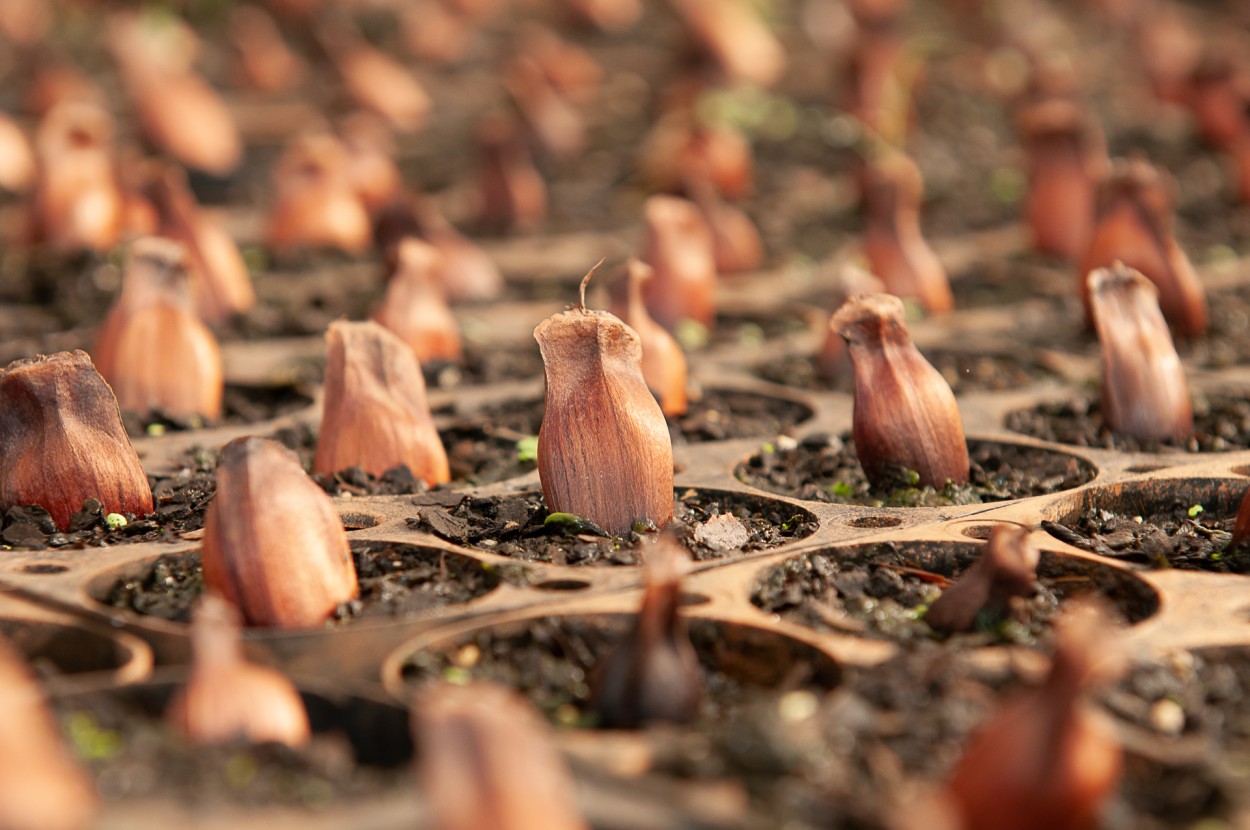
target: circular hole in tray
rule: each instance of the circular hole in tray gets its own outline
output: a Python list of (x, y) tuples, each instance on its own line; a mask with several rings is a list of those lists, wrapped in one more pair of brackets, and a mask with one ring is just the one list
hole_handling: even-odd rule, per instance
[(858, 528), (882, 528), (895, 527), (902, 524), (902, 520), (898, 517), (884, 516), (866, 516), (853, 519), (846, 522), (847, 525)]
[(164, 724), (163, 713), (180, 682), (150, 682), (112, 689), (55, 696), (51, 704), (72, 746), (86, 743), (100, 751), (88, 753), (83, 763), (105, 801), (148, 799), (209, 809), (214, 805), (241, 805), (253, 809), (267, 805), (284, 805), (305, 810), (315, 803), (320, 812), (343, 802), (361, 810), (371, 799), (394, 792), (410, 781), (413, 746), (405, 708), (343, 693), (299, 690), (313, 734), (310, 746), (297, 751), (277, 744), (250, 745), (240, 740), (217, 745), (193, 744)]
[(1232, 550), (1229, 545), (1237, 511), (1246, 490), (1244, 483), (1236, 479), (1154, 479), (1085, 492), (1081, 502), (1053, 521), (1043, 521), (1042, 526), (1054, 537), (1079, 549), (1124, 562), (1148, 567), (1250, 574), (1250, 547)]
[[(905, 641), (926, 639), (934, 635), (922, 619), (924, 609), (941, 594), (943, 583), (958, 578), (985, 548), (982, 544), (951, 542), (889, 542), (816, 551), (797, 556), (769, 569), (755, 584), (751, 598), (753, 605), (792, 622), (823, 631), (838, 631), (872, 638)], [(1132, 573), (1085, 559), (1042, 551), (1038, 574), (1041, 590), (1021, 603), (1013, 620), (991, 620), (974, 636), (990, 642), (1031, 642), (1046, 629), (1064, 599), (1079, 594), (1094, 593), (1108, 600), (1120, 619), (1134, 624), (1157, 612), (1159, 600), (1153, 589)]]
[(22, 573), (45, 575), (64, 573), (68, 571), (69, 567), (63, 564), (51, 563), (34, 563), (25, 565), (21, 569)]
[(792, 447), (782, 448), (770, 444), (738, 465), (734, 473), (740, 481), (763, 490), (801, 499), (872, 506), (938, 506), (992, 502), (1053, 493), (1076, 487), (1093, 479), (1098, 470), (1088, 461), (1068, 453), (1006, 442), (970, 440), (968, 446), (971, 466), (970, 485), (945, 488), (942, 492), (900, 484), (896, 487), (869, 488), (849, 436), (813, 435)]
[[(550, 562), (561, 565), (637, 565), (640, 550), (655, 534), (631, 532), (620, 537), (545, 527), (547, 512), (540, 492), (501, 496), (476, 496), (469, 494), (435, 494), (437, 502), (425, 504), (420, 496), (413, 498), (417, 515), (407, 520), (410, 528), (439, 536), (450, 542), (521, 560)], [(666, 530), (674, 532), (696, 560), (726, 558), (778, 546), (812, 535), (819, 523), (811, 512), (786, 502), (737, 492), (697, 488), (678, 488), (673, 521)], [(441, 496), (460, 496), (455, 502)]]
[[(427, 645), (402, 658), (402, 683), (420, 686), (455, 674), (462, 678), (495, 681), (519, 689), (553, 720), (570, 725), (590, 725), (592, 718), (586, 707), (590, 696), (590, 679), (598, 663), (627, 631), (634, 617), (630, 615), (582, 615), (538, 618), (497, 626)], [(691, 617), (688, 629), (703, 671), (705, 695), (699, 721), (711, 729), (729, 716), (728, 709), (774, 698), (785, 691), (806, 690), (821, 693), (835, 686), (841, 675), (834, 661), (816, 648), (780, 634), (749, 626)]]
[(375, 515), (353, 511), (340, 513), (343, 525), (348, 532), (361, 530), (375, 527), (381, 522), (381, 518)]
[(533, 586), (539, 590), (559, 592), (568, 592), (585, 590), (591, 587), (591, 583), (582, 580), (564, 579), (557, 579), (539, 583)]
[(961, 530), (962, 535), (968, 538), (983, 541), (988, 540), (992, 532), (995, 525), (991, 524), (979, 524), (966, 527)]
[(1194, 436), (1178, 441), (1142, 441), (1112, 433), (1103, 420), (1099, 401), (1093, 397), (1081, 397), (1063, 401), (1044, 402), (1033, 407), (1009, 412), (1005, 419), (1005, 426), (1011, 431), (1048, 441), (1078, 446), (1096, 447), (1128, 452), (1148, 452), (1181, 451), (1203, 453), (1250, 449), (1250, 398), (1243, 394), (1207, 393), (1194, 392), (1192, 396), (1194, 415)]
[[(519, 569), (490, 567), (469, 556), (413, 545), (381, 541), (354, 542), (351, 546), (360, 585), (358, 598), (340, 606), (333, 619), (344, 624), (361, 617), (395, 616), (462, 604), (492, 591), (502, 580), (523, 581), (525, 576)], [(90, 596), (104, 605), (170, 621), (188, 622), (191, 608), (204, 588), (199, 551), (166, 555), (127, 566), (118, 572), (97, 577), (88, 588)]]
[(113, 672), (124, 667), (135, 656), (130, 648), (104, 631), (91, 627), (37, 620), (2, 618), (0, 622), (0, 634), (22, 654), (40, 676), (47, 677), (97, 672)]

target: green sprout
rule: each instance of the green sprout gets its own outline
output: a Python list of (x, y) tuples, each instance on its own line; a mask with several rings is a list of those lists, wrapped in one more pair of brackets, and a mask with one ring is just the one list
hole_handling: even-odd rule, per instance
[(124, 515), (117, 513), (110, 513), (105, 516), (105, 523), (110, 530), (116, 530), (127, 525), (128, 521)]
[(522, 463), (533, 462), (537, 461), (538, 455), (538, 440), (537, 436), (528, 436), (516, 441), (517, 460)]
[(1188, 508), (1187, 515), (1192, 519), (1197, 517), (1204, 512), (1204, 508), (1202, 504), (1195, 504)]

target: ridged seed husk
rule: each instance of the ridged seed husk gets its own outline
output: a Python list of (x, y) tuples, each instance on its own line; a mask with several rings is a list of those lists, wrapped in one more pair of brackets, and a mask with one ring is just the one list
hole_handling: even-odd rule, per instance
[(673, 460), (671, 438), (663, 414), (644, 381), (641, 370), (641, 345), (638, 335), (615, 316), (605, 312), (576, 310), (555, 314), (535, 329), (546, 371), (546, 406), (538, 442), (538, 466), (544, 497), (549, 511), (579, 514), (613, 533), (627, 533), (638, 522), (650, 522), (662, 528), (673, 516)]
[(236, 606), (250, 625), (282, 627), (312, 626), (322, 624), (337, 607), (357, 595), (357, 579), (347, 537), (340, 517), (329, 497), (304, 471), (296, 455), (279, 443), (266, 439), (246, 437), (233, 440), (222, 449), (216, 476), (217, 492), (205, 515), (202, 562), (205, 585)]
[(153, 499), (146, 475), (122, 424), (118, 404), (112, 392), (85, 352), (74, 351), (16, 361), (0, 372), (0, 459), (0, 512), (19, 505), (36, 504), (43, 506), (62, 530), (87, 499), (99, 499), (106, 512), (147, 515), (153, 511)]
[(939, 372), (923, 358), (912, 342), (904, 322), (904, 307), (900, 298), (887, 294), (868, 294), (855, 296), (836, 312), (830, 324), (847, 340), (855, 373), (853, 431), (857, 454), (868, 480), (877, 485), (902, 469), (917, 472), (920, 484), (941, 489), (947, 482), (966, 483), (969, 475), (969, 460), (960, 413), (951, 389)]
[(1089, 276), (1091, 308), (1102, 351), (1103, 377), (1102, 403), (1104, 420), (1114, 432), (1146, 441), (1184, 438), (1193, 433), (1192, 407), (1184, 371), (1160, 307), (1156, 287), (1141, 273), (1120, 263), (1111, 268), (1094, 270)]
[(328, 326), (324, 410), (314, 466), (317, 473), (330, 474), (353, 466), (376, 475), (406, 465), (413, 476), (432, 486), (450, 479), (449, 462), (431, 415), (420, 365), (411, 349), (400, 339), (377, 323), (336, 321)]

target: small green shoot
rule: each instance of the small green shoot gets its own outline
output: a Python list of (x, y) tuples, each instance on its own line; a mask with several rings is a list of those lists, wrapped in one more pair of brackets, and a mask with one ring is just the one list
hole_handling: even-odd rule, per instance
[(1202, 503), (1191, 505), (1187, 511), (1188, 517), (1192, 519), (1196, 518), (1205, 511)]
[(516, 441), (517, 460), (522, 463), (537, 462), (538, 442), (538, 436), (528, 436)]
[(124, 515), (117, 513), (110, 513), (105, 516), (105, 523), (110, 530), (116, 530), (126, 526), (129, 522)]

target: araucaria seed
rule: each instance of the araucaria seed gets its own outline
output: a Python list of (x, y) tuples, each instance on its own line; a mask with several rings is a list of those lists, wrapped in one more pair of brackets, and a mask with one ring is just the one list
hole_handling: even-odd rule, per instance
[(1102, 407), (1104, 419), (1112, 431), (1145, 441), (1182, 439), (1193, 433), (1193, 415), (1185, 374), (1160, 307), (1156, 287), (1138, 271), (1117, 262), (1113, 267), (1094, 270), (1088, 277), (1090, 305), (1101, 346), (1103, 371)]
[(403, 466), (415, 477), (431, 486), (450, 480), (449, 462), (430, 412), (421, 368), (412, 350), (398, 337), (376, 323), (337, 321), (329, 325), (326, 335), (327, 353), (324, 409), (314, 465), (315, 472), (328, 475), (353, 466), (376, 475)]
[(222, 359), (216, 337), (190, 309), (189, 258), (183, 246), (169, 238), (146, 237), (134, 242), (125, 268), (122, 292), (110, 311), (98, 337), (94, 357), (100, 372), (110, 383), (123, 410), (146, 414), (155, 411), (172, 416), (202, 416), (211, 420), (220, 416), (224, 383)]
[(144, 470), (122, 424), (117, 400), (84, 351), (74, 351), (16, 361), (0, 372), (0, 476), (0, 512), (19, 505), (38, 504), (47, 510), (58, 527), (64, 529), (86, 499), (98, 499), (106, 513), (149, 515), (153, 510), (153, 499)]
[(211, 593), (203, 595), (193, 613), (192, 638), (194, 657), (187, 684), (174, 695), (165, 712), (166, 721), (195, 743), (212, 744), (242, 739), (252, 743), (276, 742), (297, 748), (309, 743), (310, 725), (299, 693), (287, 678), (272, 668), (249, 662), (242, 653), (239, 613), (228, 602)]
[(1093, 321), (1087, 277), (1093, 269), (1110, 267), (1118, 261), (1139, 271), (1158, 288), (1158, 301), (1165, 318), (1181, 336), (1201, 336), (1208, 328), (1208, 312), (1204, 289), (1189, 260), (1173, 236), (1174, 184), (1143, 158), (1132, 158), (1116, 164), (1109, 179), (1101, 185), (1097, 200), (1095, 229), (1079, 273), (1079, 286), (1090, 322)]
[(670, 536), (663, 536), (647, 549), (645, 560), (646, 585), (641, 605), (631, 628), (599, 664), (592, 679), (592, 707), (599, 717), (600, 725), (609, 728), (635, 729), (654, 721), (687, 722), (695, 718), (702, 695), (702, 683), (699, 665), (684, 619), (679, 612), (682, 580), (690, 565), (689, 554)]
[(688, 364), (679, 344), (673, 336), (650, 316), (642, 296), (643, 287), (653, 276), (653, 269), (632, 256), (626, 264), (626, 275), (619, 289), (624, 296), (613, 302), (622, 320), (637, 333), (641, 341), (642, 353), (642, 374), (648, 386), (659, 400), (662, 411), (667, 416), (679, 416), (686, 413), (688, 405)]
[(641, 370), (642, 348), (638, 334), (609, 312), (586, 310), (584, 292), (590, 273), (582, 283), (582, 301), (578, 307), (549, 317), (534, 330), (541, 351), (546, 374), (546, 406), (538, 441), (538, 468), (547, 509), (579, 515), (614, 533), (627, 533), (638, 523), (651, 523), (661, 528), (673, 518), (673, 460), (671, 439), (662, 411), (647, 386)]
[(889, 294), (865, 294), (852, 297), (833, 317), (831, 324), (848, 343), (855, 374), (853, 433), (859, 460), (870, 483), (882, 484), (903, 470), (915, 471), (920, 485), (941, 488), (949, 482), (960, 484), (969, 481), (969, 459), (959, 410), (952, 392), (942, 375), (915, 349), (904, 321), (903, 300)]
[(930, 606), (924, 617), (925, 622), (936, 631), (951, 632), (969, 632), (974, 628), (978, 615), (985, 611), (1000, 617), (1010, 610), (1011, 601), (1017, 597), (1026, 597), (1034, 592), (1040, 553), (1027, 528), (1011, 524), (1000, 524), (995, 526), (987, 544), (976, 562)]
[(289, 628), (322, 624), (338, 605), (356, 596), (357, 578), (344, 526), (328, 495), (307, 475), (295, 454), (275, 441), (254, 437), (235, 438), (222, 449), (216, 475), (217, 492), (205, 515), (202, 560), (205, 585), (239, 608), (248, 624)]

